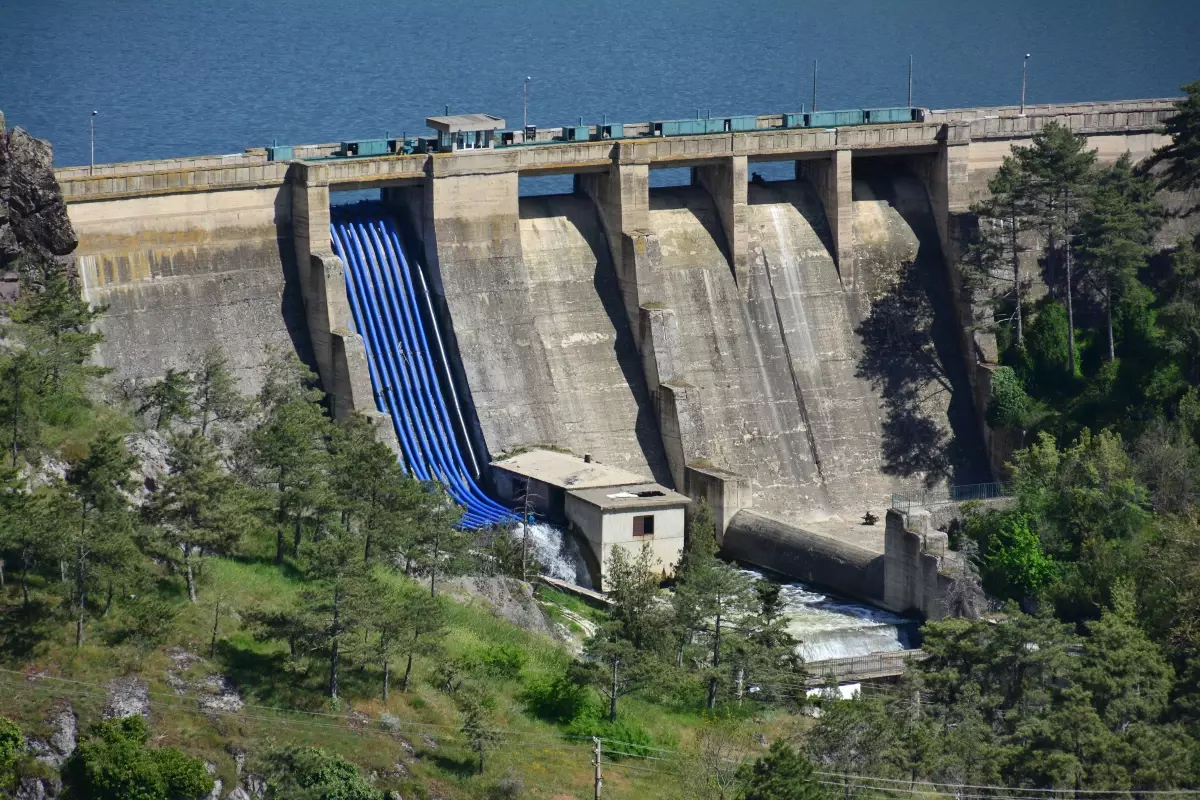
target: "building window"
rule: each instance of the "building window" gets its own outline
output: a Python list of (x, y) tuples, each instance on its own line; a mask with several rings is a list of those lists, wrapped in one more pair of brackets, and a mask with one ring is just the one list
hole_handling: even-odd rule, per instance
[(633, 536), (635, 539), (648, 538), (652, 538), (654, 534), (654, 515), (643, 515), (633, 517)]

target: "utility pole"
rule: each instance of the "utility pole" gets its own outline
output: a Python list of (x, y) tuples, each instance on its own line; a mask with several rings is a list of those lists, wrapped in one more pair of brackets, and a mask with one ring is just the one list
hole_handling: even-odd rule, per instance
[(1027, 63), (1032, 54), (1026, 53), (1024, 57), (1022, 69), (1022, 81), (1021, 96), (1020, 115), (1025, 116), (1027, 76)]
[(523, 85), (523, 137), (525, 131), (528, 127), (528, 87), (531, 80), (531, 76), (526, 76)]
[(913, 108), (913, 57), (910, 53), (909, 61), (908, 78), (908, 107)]
[(601, 738), (597, 737), (593, 737), (594, 747), (594, 755), (593, 764), (595, 768), (594, 777), (594, 800), (600, 800), (602, 787), (603, 783), (601, 766), (602, 760)]
[(818, 110), (817, 101), (817, 86), (818, 64), (817, 59), (813, 59), (813, 66), (812, 111), (815, 112)]
[(94, 120), (98, 113), (98, 111), (94, 110), (91, 113), (89, 121), (90, 135), (90, 148), (89, 171), (89, 175), (94, 174)]

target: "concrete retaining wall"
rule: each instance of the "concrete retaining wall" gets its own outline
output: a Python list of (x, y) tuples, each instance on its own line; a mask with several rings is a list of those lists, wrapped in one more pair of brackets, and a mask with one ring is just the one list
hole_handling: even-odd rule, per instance
[(784, 520), (752, 510), (742, 510), (731, 519), (722, 546), (722, 553), (731, 558), (761, 567), (860, 599), (878, 603), (884, 598), (884, 556), (880, 553), (796, 526)]

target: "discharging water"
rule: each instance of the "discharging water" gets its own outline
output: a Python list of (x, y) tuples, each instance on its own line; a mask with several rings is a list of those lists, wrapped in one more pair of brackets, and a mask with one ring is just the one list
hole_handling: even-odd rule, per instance
[[(790, 633), (800, 641), (798, 653), (808, 662), (868, 655), (874, 653), (904, 650), (914, 647), (918, 622), (868, 605), (849, 601), (817, 591), (813, 587), (752, 568), (743, 568), (743, 572), (754, 580), (765, 579), (779, 582)], [(593, 589), (590, 573), (581, 548), (587, 545), (558, 527), (544, 523), (530, 523), (528, 540), (545, 575)], [(518, 523), (511, 533), (517, 540), (524, 535), (523, 526)]]
[(765, 574), (758, 570), (746, 568), (744, 572), (756, 579), (763, 578), (780, 582), (789, 632), (801, 642), (798, 651), (806, 662), (862, 656), (874, 653), (904, 650), (914, 648), (918, 622), (868, 605), (849, 601), (826, 594), (800, 582), (790, 582), (781, 576)]
[[(556, 579), (569, 582), (587, 588), (594, 588), (591, 576), (581, 549), (582, 545), (578, 538), (553, 525), (535, 522), (529, 524), (529, 542), (543, 574)], [(512, 530), (512, 536), (519, 540), (524, 536), (524, 524), (518, 522)]]

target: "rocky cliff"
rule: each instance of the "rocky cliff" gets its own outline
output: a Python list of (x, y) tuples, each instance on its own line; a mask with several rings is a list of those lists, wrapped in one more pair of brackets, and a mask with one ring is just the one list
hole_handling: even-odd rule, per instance
[(50, 143), (31, 136), (21, 128), (7, 129), (2, 111), (0, 114), (0, 295), (13, 293), (17, 276), (15, 262), (22, 256), (46, 258), (66, 256), (76, 248), (77, 239), (67, 214), (67, 210), (53, 172), (53, 152)]

